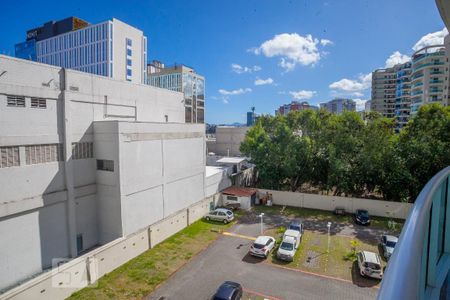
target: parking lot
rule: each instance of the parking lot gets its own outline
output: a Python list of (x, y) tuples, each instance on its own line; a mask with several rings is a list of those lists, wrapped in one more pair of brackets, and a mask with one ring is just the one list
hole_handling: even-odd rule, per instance
[[(270, 257), (266, 260), (253, 257), (247, 254), (253, 238), (260, 234), (260, 220), (255, 212), (241, 217), (238, 223), (232, 227), (205, 250), (195, 257), (179, 270), (147, 297), (147, 299), (165, 300), (174, 299), (209, 299), (221, 283), (227, 280), (235, 281), (242, 284), (246, 293), (246, 299), (376, 299), (378, 281), (368, 279), (368, 284), (362, 284), (352, 279), (352, 270), (344, 270), (351, 273), (349, 279), (342, 278), (321, 272), (310, 272), (300, 268), (294, 268), (281, 264), (274, 264)], [(335, 224), (332, 229), (334, 235), (341, 235), (371, 241), (376, 244), (380, 234), (385, 233), (386, 229), (378, 228), (354, 226), (344, 222)], [(268, 232), (289, 222), (289, 217), (268, 212), (264, 221), (264, 230)], [(305, 219), (305, 229), (323, 234), (322, 221)]]

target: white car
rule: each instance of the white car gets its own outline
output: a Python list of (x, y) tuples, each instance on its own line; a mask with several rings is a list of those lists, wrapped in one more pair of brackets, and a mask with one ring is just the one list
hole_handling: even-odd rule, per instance
[(381, 263), (381, 259), (379, 255), (375, 253), (367, 251), (361, 251), (357, 253), (358, 268), (359, 266), (361, 276), (366, 277), (371, 277), (377, 279), (382, 279), (383, 273)]
[(289, 229), (285, 231), (282, 242), (279, 247), (277, 253), (277, 258), (281, 260), (289, 261), (293, 261), (296, 251), (300, 243), (301, 237), (300, 231), (294, 230)]
[(251, 255), (266, 258), (269, 254), (271, 250), (275, 247), (275, 240), (273, 237), (267, 236), (259, 236), (255, 241), (250, 248), (249, 252)]
[(207, 221), (211, 221), (210, 220), (222, 222), (225, 224), (229, 223), (229, 222), (233, 221), (234, 217), (234, 215), (232, 211), (227, 209), (222, 208), (218, 208), (214, 210), (207, 213), (204, 217)]

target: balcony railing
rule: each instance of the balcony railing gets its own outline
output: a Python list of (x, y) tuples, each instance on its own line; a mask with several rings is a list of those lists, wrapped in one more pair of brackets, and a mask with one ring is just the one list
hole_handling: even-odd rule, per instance
[(388, 263), (378, 296), (380, 300), (391, 299), (439, 299), (441, 292), (445, 290), (447, 276), (450, 270), (450, 166), (438, 173), (429, 181), (418, 196), (406, 221), (393, 254)]

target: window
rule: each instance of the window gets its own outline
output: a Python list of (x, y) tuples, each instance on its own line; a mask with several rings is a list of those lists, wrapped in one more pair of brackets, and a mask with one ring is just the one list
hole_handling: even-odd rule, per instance
[(0, 147), (0, 168), (10, 167), (19, 166), (20, 164), (19, 151), (19, 147), (17, 146), (12, 146), (10, 147)]
[(132, 70), (131, 69), (127, 69), (127, 76), (132, 76)]
[(127, 49), (127, 56), (132, 56), (132, 50), (131, 49)]
[(128, 38), (126, 40), (126, 45), (131, 47), (132, 45), (132, 40)]
[(64, 160), (63, 159), (63, 144), (42, 144), (40, 145), (33, 145), (25, 146), (26, 165), (28, 165), (44, 163), (60, 161)]
[(239, 199), (235, 196), (227, 196), (227, 200), (231, 200), (236, 201)]
[(127, 66), (132, 66), (132, 60), (131, 59), (127, 59)]
[(97, 160), (97, 170), (100, 170), (114, 172), (114, 161), (112, 160)]
[(31, 108), (46, 108), (46, 99), (40, 98), (31, 98)]
[(8, 95), (7, 98), (7, 106), (14, 107), (25, 107), (25, 98), (24, 96), (20, 96)]
[(165, 115), (165, 121), (167, 124), (168, 120), (168, 115)]
[(93, 156), (93, 143), (91, 142), (84, 142), (80, 143), (72, 143), (72, 159), (83, 159), (92, 158)]

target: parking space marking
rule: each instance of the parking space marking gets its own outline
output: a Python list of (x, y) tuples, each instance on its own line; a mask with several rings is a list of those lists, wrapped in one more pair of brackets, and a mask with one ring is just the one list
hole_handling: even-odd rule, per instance
[(278, 298), (271, 296), (266, 295), (249, 289), (245, 288), (242, 289), (247, 293), (252, 294), (257, 296), (262, 297), (265, 299), (272, 300), (283, 300), (280, 298)]
[(246, 239), (251, 240), (253, 241), (257, 239), (254, 237), (247, 236), (234, 233), (230, 232), (222, 232), (223, 235), (236, 237)]
[[(324, 278), (328, 279), (335, 280), (343, 282), (350, 283), (353, 285), (355, 285), (353, 282), (353, 281), (336, 277), (334, 277), (322, 274), (311, 272), (299, 269), (292, 268), (278, 265), (270, 263), (266, 261), (264, 261), (264, 264), (269, 265), (274, 267), (288, 270), (292, 271), (306, 274), (310, 275)], [(371, 287), (368, 288), (380, 289), (378, 288), (380, 287), (375, 286)]]

